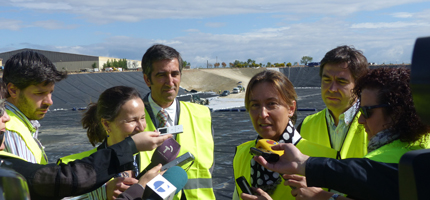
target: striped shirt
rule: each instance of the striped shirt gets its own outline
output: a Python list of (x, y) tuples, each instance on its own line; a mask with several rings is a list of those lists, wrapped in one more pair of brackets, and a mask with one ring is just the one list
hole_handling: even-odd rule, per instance
[(328, 123), (328, 127), (332, 146), (334, 150), (340, 151), (346, 136), (351, 124), (354, 119), (355, 116), (358, 111), (358, 108), (360, 104), (359, 101), (355, 101), (357, 102), (353, 105), (347, 110), (339, 116), (339, 121), (337, 126), (335, 125), (335, 121), (332, 115), (330, 114), (329, 109), (326, 109), (326, 118)]
[[(37, 163), (36, 158), (27, 146), (22, 137), (17, 133), (12, 131), (6, 130), (5, 133), (5, 137), (4, 141), (5, 147), (4, 151), (14, 154), (32, 163)], [(20, 119), (27, 127), (30, 131), (34, 139), (41, 149), (42, 149), (43, 155), (48, 162), (47, 156), (44, 151), (44, 148), (38, 139), (38, 130), (41, 124), (36, 120), (30, 120), (16, 107), (12, 104), (6, 101), (5, 104), (5, 108), (10, 111), (17, 115)]]

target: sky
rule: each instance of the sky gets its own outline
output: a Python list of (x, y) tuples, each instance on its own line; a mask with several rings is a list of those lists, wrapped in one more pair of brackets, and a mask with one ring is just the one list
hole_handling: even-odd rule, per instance
[(142, 1), (132, 0), (0, 0), (0, 53), (24, 48), (28, 48), (96, 56), (102, 56), (140, 60), (147, 49), (154, 44), (165, 44), (178, 50), (184, 60), (190, 63), (192, 68), (207, 67), (207, 63), (243, 61), (250, 59), (263, 64), (270, 63), (299, 62), (303, 56), (310, 56), (315, 61), (320, 61), (327, 51), (342, 45), (351, 45), (363, 52), (369, 62), (391, 64), (410, 63), (415, 40), (419, 37), (430, 36), (430, 1), (414, 0), (299, 0), (235, 0), (198, 1), (186, 0), (146, 0)]

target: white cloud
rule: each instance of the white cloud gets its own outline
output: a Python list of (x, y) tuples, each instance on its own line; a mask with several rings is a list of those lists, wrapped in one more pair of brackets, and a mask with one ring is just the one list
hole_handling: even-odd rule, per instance
[(363, 23), (353, 24), (352, 23), (351, 28), (362, 29), (367, 29), (386, 28), (404, 28), (412, 26), (430, 26), (430, 23), (420, 22), (388, 22), (390, 23), (384, 22), (381, 22), (377, 23)]
[[(187, 27), (183, 29), (174, 29), (182, 36), (149, 36), (145, 35), (121, 36), (102, 30), (96, 34), (103, 38), (103, 42), (90, 44), (75, 44), (68, 46), (43, 46), (25, 44), (29, 47), (89, 55), (114, 57), (140, 60), (147, 48), (156, 43), (162, 43), (176, 48), (193, 67), (200, 66), (206, 66), (206, 60), (213, 64), (217, 57), (219, 62), (233, 62), (237, 60), (244, 61), (250, 58), (258, 63), (277, 62), (299, 62), (300, 58), (305, 55), (312, 56), (316, 62), (321, 59), (327, 51), (340, 45), (353, 45), (364, 52), (370, 62), (387, 63), (410, 61), (413, 45), (416, 37), (429, 35), (430, 9), (419, 13), (399, 12), (390, 15), (398, 20), (406, 19), (410, 21), (386, 22), (380, 22), (376, 19), (369, 19), (363, 23), (351, 23), (348, 15), (362, 11), (375, 11), (412, 2), (408, 0), (396, 1), (373, 1), (368, 0), (348, 2), (338, 0), (330, 1), (309, 1), (305, 3), (280, 0), (264, 2), (254, 0), (248, 1), (236, 1), (232, 2), (224, 0), (201, 3), (187, 0), (181, 1), (114, 1), (110, 0), (100, 1), (69, 0), (62, 3), (72, 8), (64, 10), (67, 6), (57, 10), (54, 6), (48, 6), (53, 12), (72, 13), (86, 20), (97, 23), (128, 22), (136, 22), (149, 19), (180, 18), (194, 18), (199, 19), (222, 15), (239, 15), (245, 13), (274, 13), (273, 17), (284, 21), (258, 28), (242, 30), (238, 33), (220, 34), (209, 33), (200, 31), (198, 26)], [(18, 30), (24, 26), (22, 21), (0, 20), (0, 28), (11, 30)], [(46, 28), (74, 28), (56, 21), (44, 21), (31, 24)], [(52, 5), (57, 1), (42, 0), (42, 2)], [(228, 20), (226, 24), (209, 24), (212, 26), (229, 25)], [(23, 3), (35, 3), (30, 0)], [(40, 8), (41, 12), (47, 11)], [(305, 17), (305, 21), (299, 21)], [(364, 18), (360, 22), (368, 19)]]
[(199, 30), (197, 29), (186, 29), (188, 30), (184, 30), (184, 32), (199, 32)]
[(416, 2), (421, 2), (421, 0), (397, 0), (399, 1), (385, 0), (376, 1), (372, 0), (352, 1), (337, 0), (327, 1), (314, 0), (303, 2), (279, 0), (268, 1), (252, 0), (242, 0), (234, 1), (226, 0), (197, 2), (193, 0), (173, 1), (146, 1), (124, 0), (120, 1), (114, 0), (67, 0), (59, 2), (55, 0), (23, 1), (13, 1), (9, 0), (4, 2), (4, 4), (26, 9), (32, 9), (42, 11), (64, 12), (77, 15), (88, 21), (96, 23), (111, 23), (116, 21), (135, 22), (147, 19), (162, 19), (169, 18), (173, 19), (184, 18), (199, 18), (231, 15), (261, 13), (277, 13), (277, 15), (287, 14), (292, 16), (296, 14), (328, 15), (345, 16), (361, 11), (371, 11)]
[(209, 22), (204, 25), (208, 27), (217, 28), (222, 27), (226, 25), (225, 23), (217, 22)]
[(399, 12), (391, 14), (393, 17), (398, 18), (411, 18), (413, 17), (413, 13), (403, 12)]
[(0, 18), (0, 29), (3, 29), (15, 31), (20, 30), (23, 26), (23, 22), (19, 20), (3, 19)]
[(66, 3), (58, 2), (43, 2), (25, 1), (17, 1), (12, 4), (17, 7), (21, 7), (27, 9), (46, 10), (58, 10), (56, 11), (63, 10), (70, 10), (74, 7)]
[(39, 27), (52, 30), (55, 29), (72, 29), (77, 27), (77, 25), (64, 25), (64, 23), (59, 21), (53, 20), (49, 20), (45, 21), (37, 21), (33, 23), (32, 24), (31, 26), (35, 27)]

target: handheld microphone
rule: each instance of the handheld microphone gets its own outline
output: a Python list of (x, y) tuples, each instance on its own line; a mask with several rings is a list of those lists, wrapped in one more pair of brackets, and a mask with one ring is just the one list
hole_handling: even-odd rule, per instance
[(181, 167), (175, 166), (170, 168), (165, 172), (163, 176), (158, 175), (150, 181), (146, 185), (142, 198), (149, 200), (172, 200), (175, 194), (177, 194), (186, 184), (188, 180), (188, 177), (185, 171)]
[(152, 154), (151, 162), (138, 176), (136, 179), (140, 179), (140, 177), (144, 175), (147, 171), (151, 169), (160, 163), (163, 165), (171, 161), (172, 161), (178, 156), (181, 145), (174, 140), (173, 138), (169, 138), (163, 142), (163, 144), (156, 148), (153, 155)]

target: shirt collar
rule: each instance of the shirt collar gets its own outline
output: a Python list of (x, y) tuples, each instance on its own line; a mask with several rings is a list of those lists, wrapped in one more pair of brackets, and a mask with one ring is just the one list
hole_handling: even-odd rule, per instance
[[(173, 121), (174, 121), (174, 117), (176, 113), (176, 97), (173, 102), (169, 107), (163, 109), (169, 114), (169, 118)], [(148, 100), (155, 115), (157, 115), (157, 114), (162, 108), (152, 99), (152, 95), (150, 93), (148, 99)]]
[[(348, 127), (350, 124), (353, 120), (355, 116), (358, 111), (359, 104), (359, 100), (357, 100), (351, 107), (339, 116), (339, 121), (344, 121), (344, 122)], [(330, 109), (326, 109), (326, 119), (332, 124), (334, 124), (334, 119), (329, 110)]]

